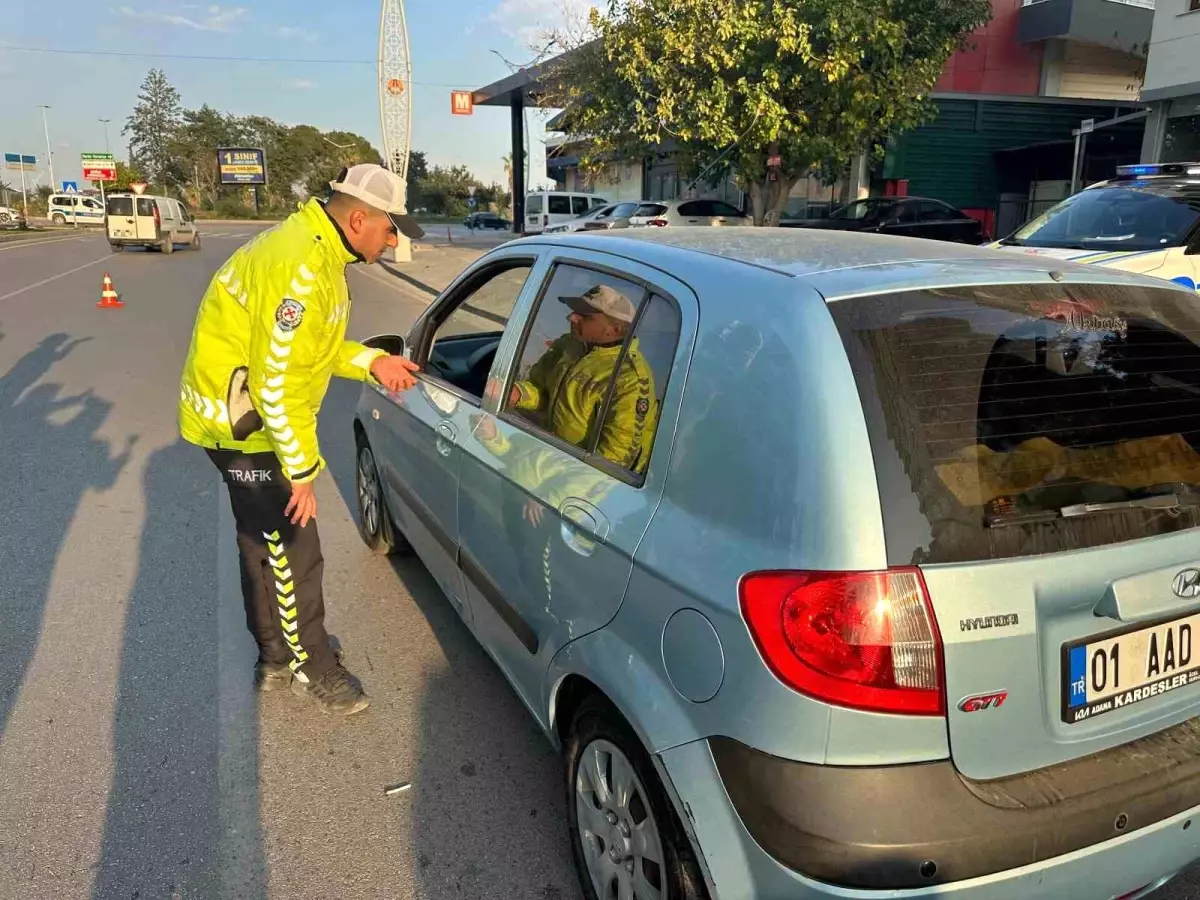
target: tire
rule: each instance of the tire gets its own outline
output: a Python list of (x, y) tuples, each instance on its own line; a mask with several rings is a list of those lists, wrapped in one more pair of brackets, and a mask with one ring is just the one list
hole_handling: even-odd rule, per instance
[(160, 246), (160, 251), (165, 254), (170, 254), (174, 252), (174, 243), (172, 237), (168, 236), (162, 243)]
[(199, 231), (193, 233), (192, 239), (189, 245), (190, 249), (199, 251), (201, 248), (201, 239)]
[(373, 553), (383, 556), (406, 554), (411, 551), (411, 547), (403, 536), (394, 526), (383, 495), (381, 482), (373, 452), (365, 437), (358, 437), (357, 444), (355, 475), (356, 522), (360, 536), (366, 545)]
[[(597, 695), (582, 702), (571, 724), (566, 745), (567, 772), (566, 789), (568, 828), (572, 854), (585, 900), (606, 900), (623, 879), (637, 879), (658, 889), (663, 900), (708, 900), (708, 892), (688, 838), (638, 737), (611, 704)], [(632, 772), (630, 798), (623, 806), (612, 793), (612, 784), (620, 779), (620, 772)], [(646, 838), (653, 836), (642, 853), (634, 844), (634, 827)], [(650, 892), (640, 890), (635, 896), (650, 896)], [(634, 897), (633, 891), (615, 895)], [(625, 860), (617, 863), (614, 852)], [(599, 793), (595, 781), (602, 782)]]
[(123, 252), (124, 248), (123, 244), (115, 243), (110, 243), (110, 248), (112, 252)]
[(12, 218), (9, 214), (5, 213), (0, 213), (0, 224), (8, 224), (12, 222)]
[(51, 216), (51, 222), (55, 225), (61, 226), (66, 224), (65, 216), (59, 213), (57, 213)]

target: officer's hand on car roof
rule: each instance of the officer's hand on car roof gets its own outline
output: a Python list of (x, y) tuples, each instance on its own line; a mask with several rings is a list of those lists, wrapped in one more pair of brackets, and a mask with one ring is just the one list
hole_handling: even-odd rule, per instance
[(371, 374), (390, 391), (395, 392), (404, 391), (416, 385), (416, 379), (413, 373), (419, 372), (421, 368), (417, 364), (403, 357), (394, 355), (378, 357), (371, 365)]

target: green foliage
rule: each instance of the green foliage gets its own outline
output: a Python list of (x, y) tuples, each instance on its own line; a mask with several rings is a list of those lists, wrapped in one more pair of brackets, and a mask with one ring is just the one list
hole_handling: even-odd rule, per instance
[(123, 191), (129, 191), (133, 182), (146, 182), (146, 177), (139, 167), (129, 165), (120, 161), (116, 161), (116, 181), (104, 184), (106, 192)]
[(433, 216), (464, 216), (471, 211), (468, 202), (471, 195), (470, 188), (475, 187), (476, 211), (484, 211), (494, 208), (503, 210), (507, 204), (508, 197), (502, 186), (496, 183), (485, 185), (476, 178), (465, 165), (443, 167), (435, 165), (427, 171), (419, 181), (410, 180), (410, 197), (414, 197), (410, 202), (410, 208), (422, 208)]
[[(613, 156), (637, 158), (664, 144), (674, 148), (685, 173), (715, 175), (732, 168), (752, 195), (756, 224), (782, 209), (793, 183), (810, 172), (841, 173), (859, 153), (876, 151), (890, 136), (924, 123), (935, 113), (928, 96), (950, 55), (991, 16), (990, 0), (609, 0), (607, 12), (592, 10), (591, 25), (598, 38), (550, 65), (552, 86), (542, 105), (566, 109), (569, 131), (587, 136), (581, 162), (586, 171), (598, 173)], [(766, 161), (773, 150), (782, 158), (776, 180), (770, 180)]]
[(129, 145), (132, 158), (142, 166), (154, 186), (164, 189), (168, 183), (179, 181), (180, 171), (173, 145), (182, 122), (182, 110), (179, 93), (167, 80), (162, 69), (151, 69), (142, 84), (137, 103), (121, 133), (130, 137)]

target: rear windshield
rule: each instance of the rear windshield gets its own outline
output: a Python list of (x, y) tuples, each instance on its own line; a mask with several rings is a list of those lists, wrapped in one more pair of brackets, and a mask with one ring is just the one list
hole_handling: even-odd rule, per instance
[(884, 516), (889, 562), (896, 565), (999, 559), (1099, 546), (1197, 527), (1200, 522), (1200, 313), (1194, 294), (1166, 289), (1104, 285), (1010, 285), (912, 292), (839, 301), (830, 305), (855, 375), (869, 430)]
[(154, 200), (147, 198), (137, 198), (136, 204), (138, 216), (153, 216), (155, 211), (155, 205)]
[(107, 199), (107, 211), (109, 215), (120, 216), (133, 216), (133, 198), (127, 197), (111, 197)]
[(542, 210), (542, 195), (532, 195), (526, 198), (526, 212), (530, 214), (540, 214)]
[(1200, 219), (1200, 191), (1186, 186), (1128, 184), (1117, 187), (1095, 188), (1077, 193), (1021, 227), (1003, 243), (1019, 246), (1125, 251), (1140, 251), (1162, 249), (1183, 244)]

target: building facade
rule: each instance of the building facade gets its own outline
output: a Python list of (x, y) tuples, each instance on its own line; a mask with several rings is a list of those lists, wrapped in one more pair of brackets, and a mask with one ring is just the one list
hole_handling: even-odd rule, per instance
[(1148, 104), (1150, 111), (1146, 126), (1141, 155), (1141, 162), (1200, 162), (1200, 0), (1157, 0), (1145, 79), (1140, 99)]

